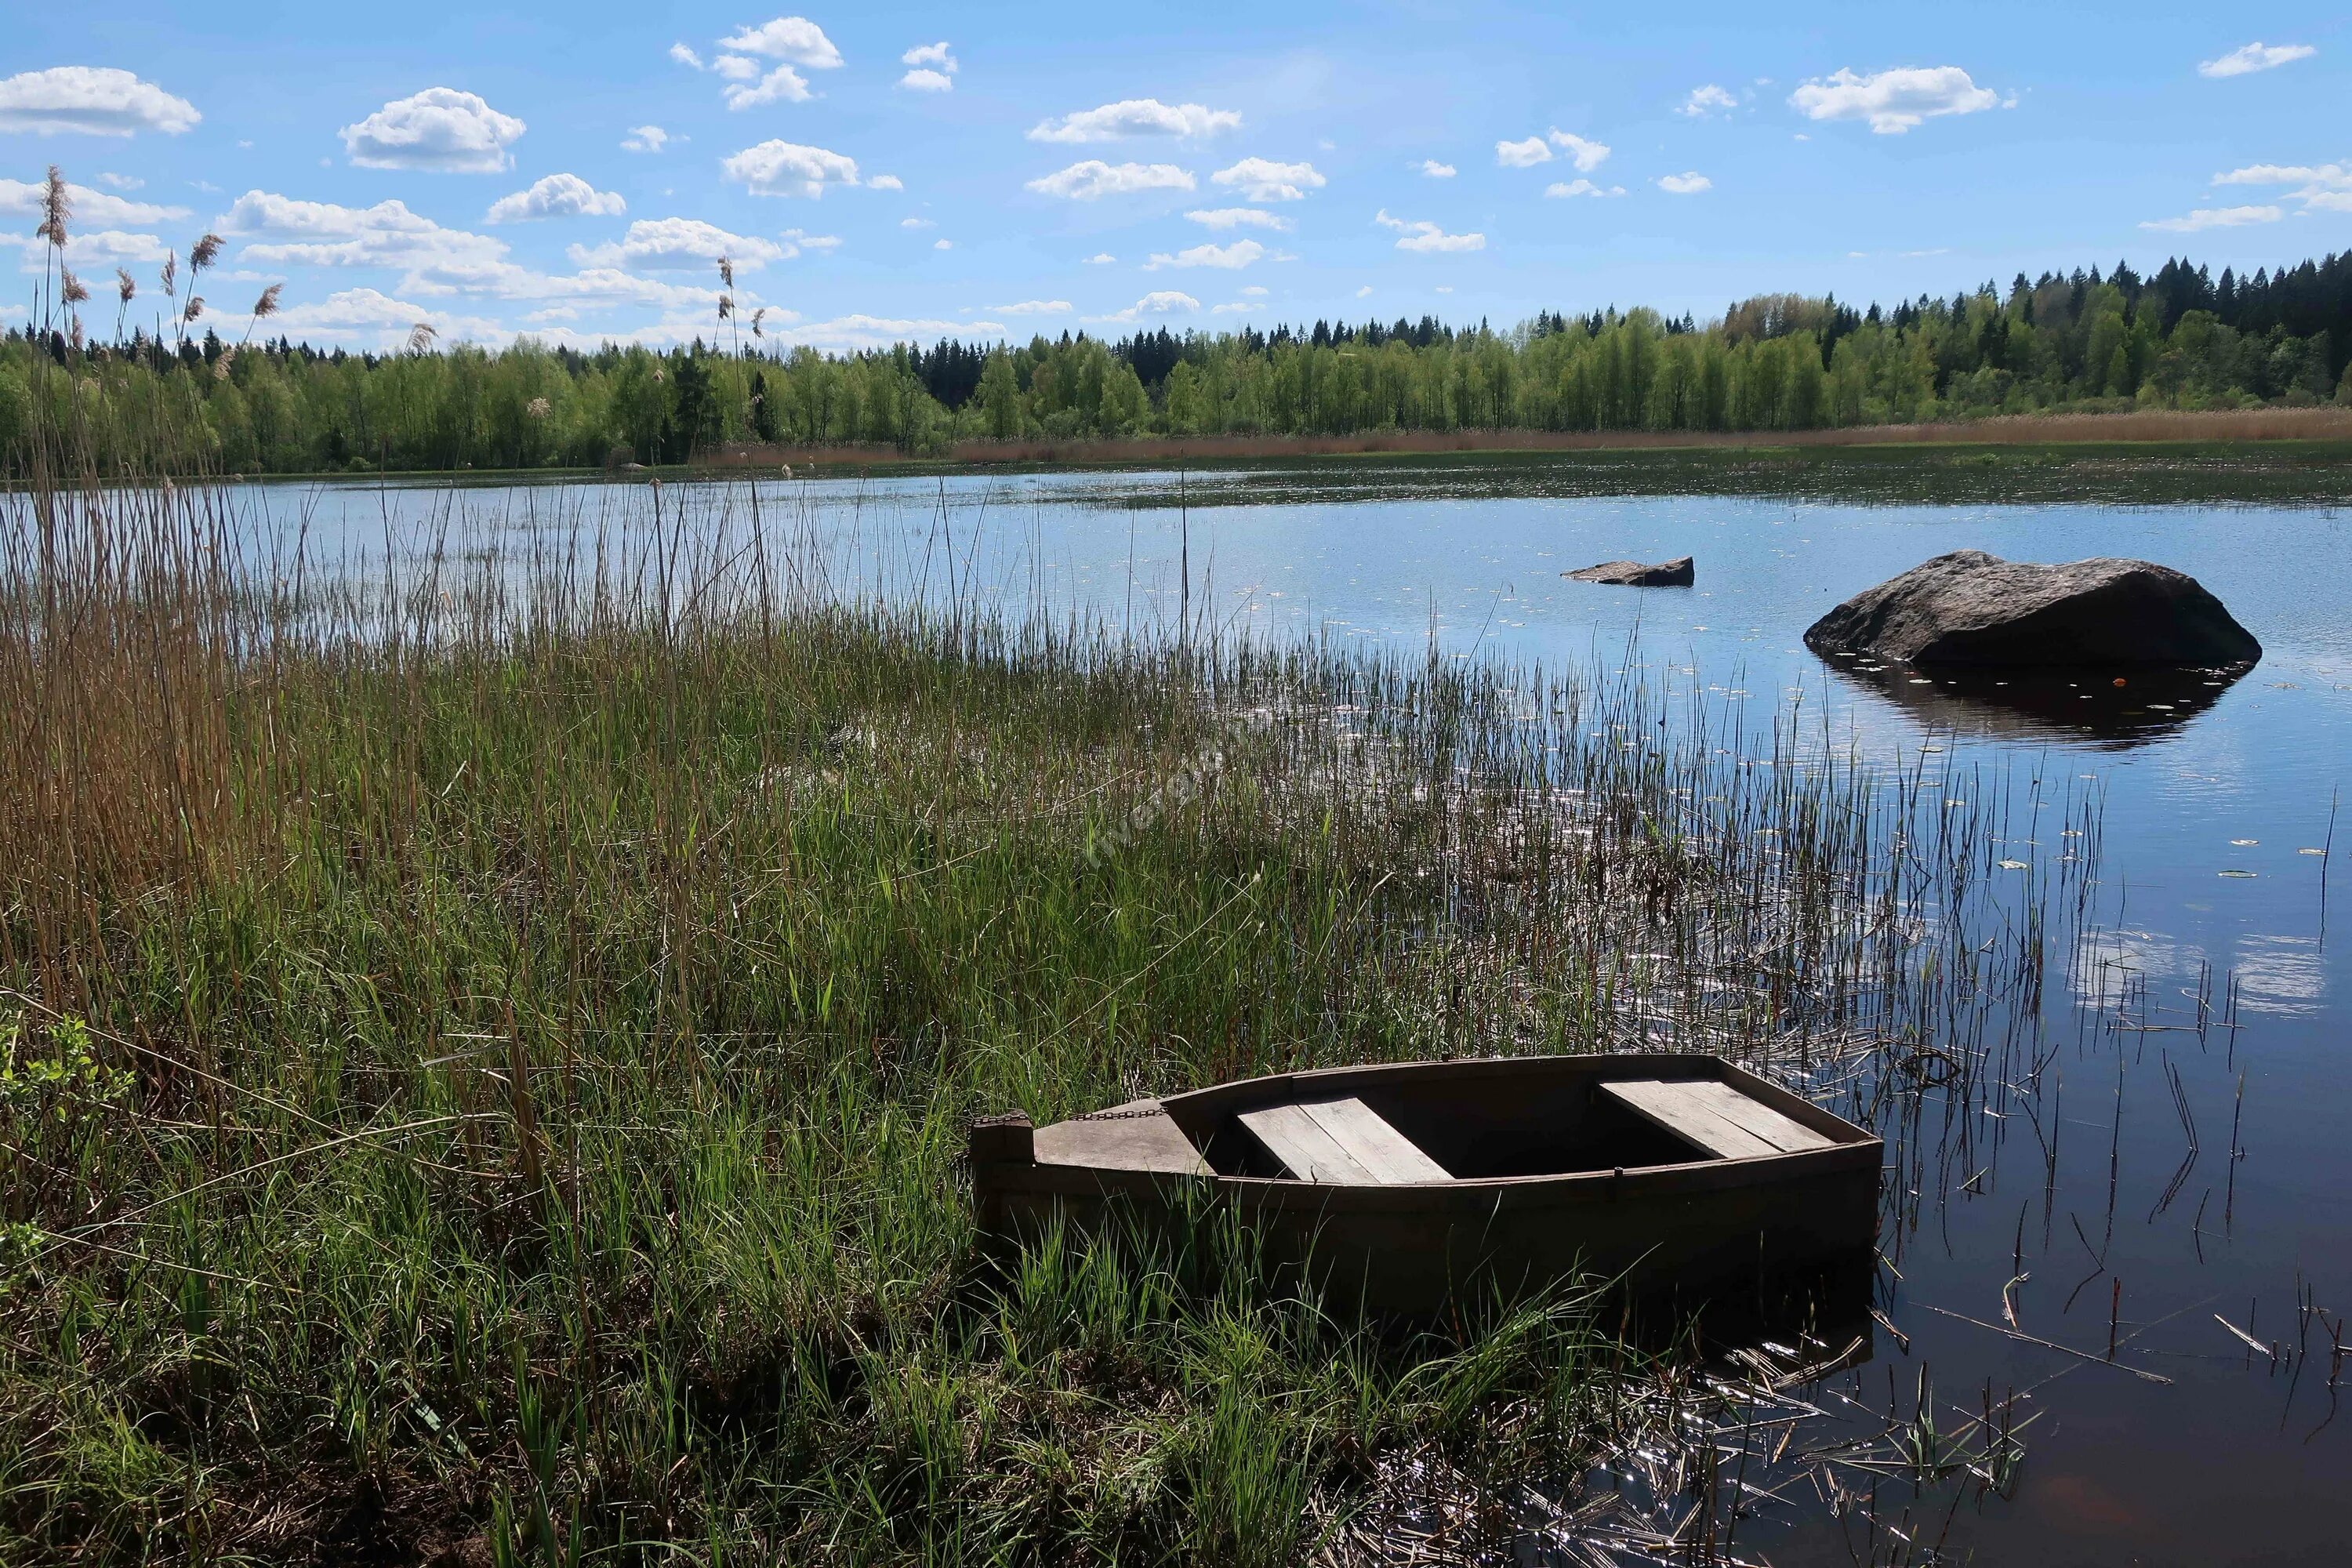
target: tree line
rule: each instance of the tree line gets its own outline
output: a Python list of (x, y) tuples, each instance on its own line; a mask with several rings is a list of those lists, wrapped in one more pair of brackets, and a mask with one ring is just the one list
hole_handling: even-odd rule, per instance
[(211, 332), (162, 342), (136, 332), (110, 344), (31, 324), (0, 338), (0, 466), (21, 470), (37, 426), (73, 424), (109, 467), (152, 465), (198, 452), (226, 473), (299, 473), (677, 463), (728, 443), (881, 444), (908, 454), (939, 453), (956, 441), (1217, 434), (1342, 435), (1381, 430), (1777, 431), (2053, 411), (2352, 403), (2352, 251), (2242, 278), (2172, 259), (2152, 274), (2095, 268), (1862, 310), (1831, 298), (1769, 294), (1737, 302), (1708, 322), (1643, 310), (1540, 314), (1508, 330), (1407, 321), (1100, 338), (1087, 334), (836, 353), (716, 339), (672, 348), (434, 345), (422, 331), (404, 353), (321, 351), (284, 339), (228, 344)]

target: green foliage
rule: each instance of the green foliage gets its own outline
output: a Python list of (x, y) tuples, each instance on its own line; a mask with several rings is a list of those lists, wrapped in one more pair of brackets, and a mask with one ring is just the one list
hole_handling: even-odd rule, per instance
[(956, 344), (826, 355), (804, 345), (779, 357), (703, 346), (553, 351), (526, 337), (495, 354), (470, 347), (392, 356), (322, 354), (281, 342), (234, 352), (213, 341), (171, 353), (145, 341), (83, 352), (18, 334), (0, 342), (0, 468), (22, 470), (33, 358), (61, 353), (102, 464), (128, 469), (197, 449), (228, 471), (270, 473), (596, 466), (619, 448), (644, 463), (670, 463), (741, 442), (879, 446), (909, 455), (937, 454), (957, 440), (1211, 435), (1334, 436), (1382, 431), (1779, 431), (2123, 406), (2192, 409), (2323, 403), (2336, 395), (2352, 331), (2331, 331), (2316, 300), (2347, 263), (2333, 258), (2238, 290), (2173, 263), (2158, 279), (2076, 274), (1860, 314), (1830, 300), (1762, 295), (1703, 325), (1642, 309), (1576, 318), (1545, 314), (1506, 333), (1408, 325), (1139, 337), (1116, 345), (1081, 334), (977, 350)]

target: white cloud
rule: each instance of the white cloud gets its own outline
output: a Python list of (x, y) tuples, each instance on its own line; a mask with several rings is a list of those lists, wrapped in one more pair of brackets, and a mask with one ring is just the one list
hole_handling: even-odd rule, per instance
[(2352, 189), (2352, 167), (2336, 163), (2323, 165), (2291, 165), (2260, 164), (2246, 166), (2214, 176), (2213, 183), (2222, 184), (2311, 184), (2331, 189)]
[(203, 118), (192, 104), (121, 68), (63, 66), (20, 73), (0, 81), (0, 132), (26, 132), (45, 136), (69, 132), (128, 138), (143, 129), (177, 136), (194, 128)]
[(733, 234), (702, 220), (678, 217), (633, 221), (620, 240), (592, 247), (575, 244), (567, 248), (573, 265), (585, 268), (614, 268), (638, 270), (686, 270), (708, 273), (721, 256), (730, 259), (739, 271), (756, 270), (771, 261), (783, 259), (798, 252), (759, 237)]
[(1705, 84), (1693, 89), (1675, 111), (1684, 117), (1700, 118), (1714, 112), (1727, 112), (1737, 109), (1738, 101), (1735, 95), (1717, 84)]
[(1087, 318), (1089, 321), (1107, 322), (1132, 322), (1145, 317), (1171, 315), (1200, 310), (1200, 301), (1188, 294), (1174, 290), (1161, 290), (1150, 293), (1127, 309), (1108, 315)]
[(740, 110), (778, 101), (806, 102), (813, 95), (804, 79), (789, 64), (777, 66), (755, 84), (730, 82), (722, 91), (723, 100), (730, 110)]
[(2210, 79), (2223, 79), (2266, 70), (2315, 55), (2317, 49), (2308, 45), (2267, 46), (2258, 41), (2198, 65), (2199, 75)]
[(634, 128), (621, 144), (624, 150), (645, 153), (659, 153), (670, 138), (670, 134), (658, 125), (646, 125)]
[(526, 189), (499, 199), (488, 210), (485, 221), (494, 224), (569, 216), (607, 216), (624, 214), (627, 205), (618, 193), (598, 192), (592, 184), (577, 175), (567, 173), (544, 176)]
[(911, 68), (899, 79), (898, 86), (911, 90), (927, 91), (948, 91), (953, 89), (952, 79), (960, 68), (948, 42), (944, 41), (908, 48), (900, 58), (901, 63)]
[(761, 76), (761, 66), (759, 61), (750, 57), (732, 54), (722, 54), (716, 58), (710, 68), (726, 80), (736, 82), (749, 82)]
[(703, 63), (697, 52), (683, 41), (672, 43), (667, 52), (668, 58), (673, 61), (700, 71), (703, 68)]
[(1129, 163), (1114, 165), (1099, 160), (1085, 160), (1054, 174), (1027, 182), (1026, 189), (1074, 200), (1094, 200), (1109, 195), (1124, 195), (1157, 189), (1193, 190), (1197, 184), (1192, 174), (1175, 165)]
[(1211, 308), (1213, 314), (1237, 314), (1253, 312), (1262, 307), (1255, 303), (1247, 301), (1234, 301), (1216, 304)]
[(1107, 265), (1115, 264), (1117, 258), (1107, 252), (1100, 252), (1083, 259), (1083, 265)]
[(99, 181), (111, 189), (121, 191), (135, 191), (143, 187), (145, 181), (140, 178), (110, 172), (102, 172), (97, 177)]
[(826, 69), (838, 68), (845, 63), (839, 51), (818, 26), (803, 16), (777, 17), (757, 27), (747, 27), (721, 40), (721, 47), (740, 54), (757, 55), (812, 68)]
[(340, 132), (352, 163), (362, 167), (440, 173), (496, 173), (510, 165), (507, 147), (526, 132), (523, 121), (497, 111), (477, 94), (437, 86), (388, 103), (372, 116)]
[(2297, 187), (2284, 193), (2285, 197), (2301, 202), (2303, 211), (2352, 211), (2352, 169), (2339, 163), (2322, 165), (2252, 164), (2213, 176), (2216, 184), (2290, 185)]
[(1328, 182), (1309, 163), (1280, 163), (1252, 156), (1211, 175), (1217, 185), (1239, 186), (1245, 200), (1262, 203), (1303, 200), (1308, 189), (1320, 188)]
[(996, 314), (1019, 316), (1067, 313), (1074, 309), (1070, 301), (1059, 300), (1030, 300), (986, 306), (985, 310)]
[(2196, 209), (2181, 216), (2143, 222), (2138, 226), (2153, 231), (2191, 233), (2217, 227), (2231, 227), (2279, 221), (2284, 216), (2284, 209), (2273, 205)]
[(1585, 178), (1580, 177), (1570, 182), (1555, 182), (1547, 187), (1544, 194), (1547, 198), (1607, 197), (1625, 195), (1626, 192), (1622, 185), (1614, 185), (1604, 188)]
[(1194, 102), (1170, 106), (1153, 98), (1122, 100), (1038, 123), (1027, 133), (1029, 140), (1062, 143), (1090, 143), (1136, 136), (1164, 135), (1200, 139), (1241, 127), (1242, 118), (1238, 111), (1214, 110)]
[(787, 249), (787, 259), (793, 258), (803, 250), (828, 253), (839, 247), (842, 242), (838, 236), (821, 236), (810, 235), (798, 228), (783, 230), (780, 237)]
[(1977, 86), (1965, 69), (1955, 66), (1895, 68), (1864, 77), (1843, 68), (1829, 77), (1803, 83), (1790, 98), (1789, 104), (1813, 121), (1865, 120), (1876, 134), (1901, 134), (1918, 125), (1927, 118), (1978, 112), (1997, 107), (2001, 101), (1993, 90)]
[(239, 263), (383, 268), (400, 272), (402, 294), (465, 295), (507, 300), (649, 306), (667, 310), (706, 309), (717, 301), (717, 289), (637, 277), (613, 267), (592, 267), (573, 275), (547, 275), (507, 260), (508, 246), (489, 237), (444, 227), (391, 199), (362, 209), (300, 200), (252, 189), (215, 222), (219, 231), (243, 241)]
[(1669, 174), (1657, 179), (1656, 183), (1667, 195), (1686, 195), (1702, 193), (1712, 188), (1712, 180), (1694, 170), (1678, 174)]
[(1174, 254), (1154, 253), (1145, 266), (1146, 270), (1202, 267), (1240, 270), (1268, 255), (1264, 246), (1255, 240), (1244, 239), (1226, 246), (1205, 244), (1187, 248)]
[(1394, 246), (1398, 249), (1424, 254), (1477, 251), (1485, 247), (1486, 240), (1483, 233), (1449, 234), (1435, 223), (1424, 220), (1404, 220), (1393, 217), (1381, 208), (1372, 221), (1401, 234)]
[(1608, 159), (1612, 150), (1608, 145), (1554, 129), (1543, 137), (1530, 136), (1519, 142), (1498, 141), (1496, 144), (1496, 161), (1500, 166), (1520, 168), (1536, 166), (1551, 161), (1556, 154), (1569, 158), (1580, 174), (1591, 171)]
[(872, 190), (899, 192), (904, 190), (904, 185), (899, 177), (894, 174), (881, 174), (874, 176), (866, 182), (868, 188)]
[(856, 185), (858, 179), (856, 162), (845, 155), (824, 149), (772, 139), (724, 158), (721, 168), (730, 178), (742, 182), (752, 195), (819, 198), (828, 185)]
[[(99, 273), (131, 263), (161, 263), (172, 250), (157, 235), (108, 230), (73, 233), (64, 252), (64, 263), (95, 286)], [(50, 247), (30, 236), (0, 235), (0, 245), (21, 247), (24, 271), (40, 273), (50, 259)]]
[(900, 226), (905, 229), (915, 230), (928, 229), (936, 226), (934, 221), (927, 218), (912, 216), (900, 219)]
[(953, 249), (953, 241), (944, 238), (933, 241), (933, 249), (942, 251)]
[(1359, 288), (1355, 296), (1360, 299), (1370, 297), (1374, 291), (1373, 287), (1368, 284)]
[(1608, 145), (1554, 129), (1549, 132), (1549, 141), (1565, 156), (1569, 157), (1579, 173), (1590, 173), (1609, 158), (1612, 150)]
[(1268, 295), (1270, 291), (1266, 287), (1259, 285), (1250, 285), (1238, 289), (1241, 294), (1254, 298), (1263, 298)]
[[(189, 208), (130, 200), (68, 183), (67, 189), (77, 221), (110, 227), (129, 225), (150, 225), (184, 219), (191, 216)], [(40, 213), (45, 194), (45, 185), (0, 177), (0, 212), (32, 216)]]
[(1257, 207), (1229, 207), (1213, 209), (1195, 209), (1183, 214), (1187, 219), (1214, 230), (1228, 230), (1239, 227), (1263, 228), (1277, 232), (1288, 232), (1295, 226), (1290, 220), (1277, 214)]
[(299, 301), (282, 309), (275, 319), (278, 331), (310, 341), (397, 349), (404, 343), (418, 322), (432, 323), (444, 342), (499, 340), (509, 335), (499, 322), (480, 317), (456, 316), (383, 293), (372, 287), (339, 291), (320, 301)]
[(1424, 159), (1407, 165), (1426, 177), (1442, 179), (1455, 177), (1457, 171), (1454, 165), (1432, 159)]

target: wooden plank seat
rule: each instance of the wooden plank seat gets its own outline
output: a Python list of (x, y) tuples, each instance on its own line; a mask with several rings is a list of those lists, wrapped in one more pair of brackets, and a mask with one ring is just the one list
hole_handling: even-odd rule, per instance
[(1632, 1079), (1603, 1082), (1599, 1089), (1647, 1121), (1668, 1131), (1717, 1158), (1738, 1159), (1831, 1147), (1832, 1141), (1721, 1081), (1695, 1079)]
[(1310, 1182), (1358, 1185), (1376, 1185), (1449, 1182), (1453, 1175), (1359, 1099), (1353, 1097), (1274, 1106), (1240, 1114), (1237, 1121), (1296, 1178)]

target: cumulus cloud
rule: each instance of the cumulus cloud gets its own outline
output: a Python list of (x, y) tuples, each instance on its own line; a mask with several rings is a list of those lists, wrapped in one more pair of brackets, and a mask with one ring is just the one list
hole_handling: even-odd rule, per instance
[(1154, 270), (1169, 268), (1185, 268), (1202, 267), (1227, 269), (1241, 269), (1265, 257), (1268, 253), (1264, 246), (1255, 240), (1244, 239), (1227, 245), (1203, 244), (1174, 253), (1153, 253), (1146, 264), (1145, 270)]
[(934, 221), (924, 217), (910, 216), (900, 219), (900, 226), (905, 229), (915, 230), (928, 229), (936, 226)]
[(1032, 141), (1066, 143), (1091, 143), (1138, 136), (1165, 135), (1198, 140), (1239, 128), (1243, 119), (1237, 111), (1216, 110), (1196, 103), (1168, 105), (1153, 98), (1118, 101), (1038, 123), (1027, 134)]
[(1213, 314), (1235, 314), (1251, 312), (1262, 308), (1256, 304), (1249, 301), (1234, 301), (1216, 304), (1211, 308)]
[(142, 188), (145, 183), (143, 179), (110, 172), (102, 172), (97, 177), (100, 182), (112, 189), (120, 191), (133, 191)]
[(1590, 172), (1607, 160), (1612, 151), (1609, 145), (1555, 129), (1541, 137), (1530, 136), (1518, 142), (1498, 141), (1496, 144), (1496, 160), (1499, 166), (1520, 168), (1536, 166), (1551, 161), (1556, 156), (1567, 157), (1580, 173)]
[(1083, 265), (1107, 265), (1115, 264), (1117, 258), (1107, 252), (1099, 252), (1092, 256), (1083, 258)]
[(20, 73), (0, 81), (0, 132), (25, 132), (45, 136), (71, 133), (127, 137), (146, 130), (177, 136), (194, 128), (203, 118), (191, 103), (121, 68), (63, 66)]
[[(69, 183), (66, 188), (78, 221), (108, 228), (127, 225), (148, 225), (185, 219), (191, 216), (189, 208), (130, 200)], [(34, 216), (40, 212), (45, 193), (45, 185), (0, 177), (0, 213)]]
[(725, 79), (735, 82), (749, 82), (761, 76), (761, 64), (751, 57), (723, 53), (714, 60), (710, 68)]
[(839, 237), (811, 235), (799, 228), (783, 230), (780, 237), (786, 247), (786, 259), (792, 258), (803, 250), (828, 253), (839, 247), (842, 242)]
[(1243, 295), (1253, 298), (1263, 298), (1268, 295), (1270, 291), (1266, 287), (1260, 285), (1248, 285), (1237, 290)]
[(402, 274), (397, 288), (403, 295), (467, 296), (525, 301), (650, 306), (667, 310), (701, 310), (716, 303), (717, 289), (639, 277), (615, 267), (591, 267), (572, 275), (548, 275), (507, 260), (507, 246), (489, 237), (444, 227), (393, 199), (363, 208), (306, 201), (253, 189), (238, 199), (214, 225), (219, 231), (241, 242), (239, 263), (391, 269)]
[(625, 213), (626, 202), (616, 193), (597, 191), (591, 183), (574, 174), (565, 173), (544, 176), (526, 189), (500, 198), (487, 211), (486, 221), (496, 224), (572, 216), (611, 216)]
[(1251, 156), (1211, 175), (1213, 182), (1220, 185), (1239, 188), (1245, 200), (1263, 203), (1303, 200), (1309, 189), (1320, 188), (1328, 182), (1308, 162), (1281, 163)]
[(1068, 300), (1030, 300), (986, 306), (985, 310), (994, 314), (1022, 316), (1067, 313), (1075, 308)]
[(1476, 251), (1485, 248), (1485, 236), (1479, 232), (1448, 234), (1436, 223), (1425, 220), (1403, 220), (1392, 216), (1381, 208), (1372, 220), (1380, 226), (1397, 231), (1401, 237), (1395, 241), (1395, 248), (1411, 252), (1428, 254)]
[(1108, 315), (1087, 318), (1089, 321), (1115, 323), (1135, 321), (1147, 317), (1172, 315), (1198, 311), (1202, 306), (1197, 299), (1177, 290), (1161, 290), (1150, 293), (1127, 309)]
[(1434, 178), (1454, 178), (1457, 171), (1454, 165), (1432, 159), (1424, 159), (1407, 165), (1426, 177)]
[(309, 341), (398, 349), (419, 322), (432, 324), (442, 342), (498, 341), (509, 335), (499, 322), (486, 318), (453, 314), (394, 297), (370, 287), (339, 291), (321, 300), (305, 300), (285, 307), (273, 319), (278, 330)]
[(573, 264), (584, 268), (615, 268), (635, 270), (677, 270), (708, 271), (721, 256), (730, 258), (739, 271), (755, 270), (798, 252), (760, 237), (737, 235), (698, 219), (670, 217), (633, 222), (620, 240), (592, 247), (574, 244), (566, 252)]
[(703, 62), (696, 50), (681, 41), (672, 43), (667, 52), (669, 58), (675, 62), (698, 70), (704, 68)]
[(1288, 232), (1294, 226), (1290, 220), (1277, 214), (1255, 207), (1227, 207), (1213, 209), (1198, 209), (1186, 212), (1183, 216), (1189, 220), (1214, 230), (1228, 230), (1239, 227), (1262, 228), (1277, 232)]
[(1729, 91), (1717, 84), (1704, 84), (1693, 89), (1675, 111), (1684, 117), (1703, 118), (1712, 113), (1731, 111), (1738, 107), (1738, 99)]
[(2352, 211), (2352, 168), (2337, 163), (2320, 165), (2253, 164), (2214, 176), (2216, 184), (2288, 185), (2298, 187), (2284, 193), (2287, 197), (2301, 202), (2303, 211)]
[(847, 156), (824, 149), (772, 139), (722, 159), (722, 169), (729, 177), (740, 182), (754, 195), (818, 198), (829, 185), (856, 185), (858, 182), (856, 163)]
[(805, 102), (813, 96), (805, 79), (789, 64), (777, 66), (756, 82), (733, 81), (721, 90), (724, 100), (730, 110), (740, 110), (779, 101)]
[(659, 153), (670, 138), (670, 134), (658, 125), (645, 125), (633, 128), (621, 143), (624, 150), (644, 153)]
[(2284, 210), (2276, 205), (2250, 205), (2221, 208), (2199, 208), (2180, 216), (2141, 222), (2139, 227), (2158, 232), (2191, 233), (2217, 227), (2231, 227), (2280, 221)]
[(2198, 65), (2199, 75), (2210, 79), (2224, 79), (2267, 70), (2316, 55), (2316, 48), (2307, 45), (2269, 46), (2257, 41)]
[[(131, 263), (161, 263), (171, 251), (171, 247), (155, 235), (107, 229), (73, 233), (65, 250), (64, 260), (68, 268), (88, 275)], [(24, 270), (39, 273), (49, 260), (50, 247), (28, 236), (0, 235), (0, 244), (22, 247)]]
[(803, 16), (778, 17), (756, 27), (747, 27), (721, 40), (720, 47), (737, 54), (760, 56), (811, 68), (826, 69), (842, 67), (844, 59), (837, 48), (816, 24)]
[(1671, 195), (1686, 195), (1702, 193), (1712, 188), (1711, 179), (1693, 170), (1677, 174), (1671, 174), (1660, 177), (1656, 182), (1662, 190)]
[(1580, 177), (1570, 182), (1555, 182), (1547, 187), (1544, 194), (1547, 198), (1564, 198), (1622, 196), (1627, 193), (1622, 185), (1601, 186), (1585, 178)]
[(912, 47), (900, 56), (901, 63), (911, 68), (898, 80), (898, 86), (910, 90), (941, 92), (952, 90), (952, 79), (960, 68), (948, 42), (943, 40), (937, 43)]
[(879, 174), (872, 177), (866, 182), (867, 188), (879, 191), (901, 192), (904, 188), (902, 181), (894, 174)]
[(526, 132), (523, 121), (497, 111), (477, 94), (437, 86), (388, 103), (373, 114), (340, 131), (352, 163), (363, 167), (438, 173), (496, 173), (510, 165), (507, 148)]
[(1878, 134), (1902, 134), (1931, 117), (1969, 114), (1993, 109), (2003, 101), (1992, 89), (1977, 86), (1965, 69), (1955, 66), (1891, 69), (1864, 76), (1843, 68), (1829, 77), (1803, 83), (1789, 99), (1790, 105), (1813, 121), (1864, 120)]
[(1125, 195), (1157, 189), (1193, 190), (1197, 184), (1192, 174), (1176, 165), (1128, 163), (1113, 165), (1099, 160), (1085, 160), (1055, 173), (1026, 183), (1026, 188), (1045, 195), (1083, 201), (1116, 195)]

